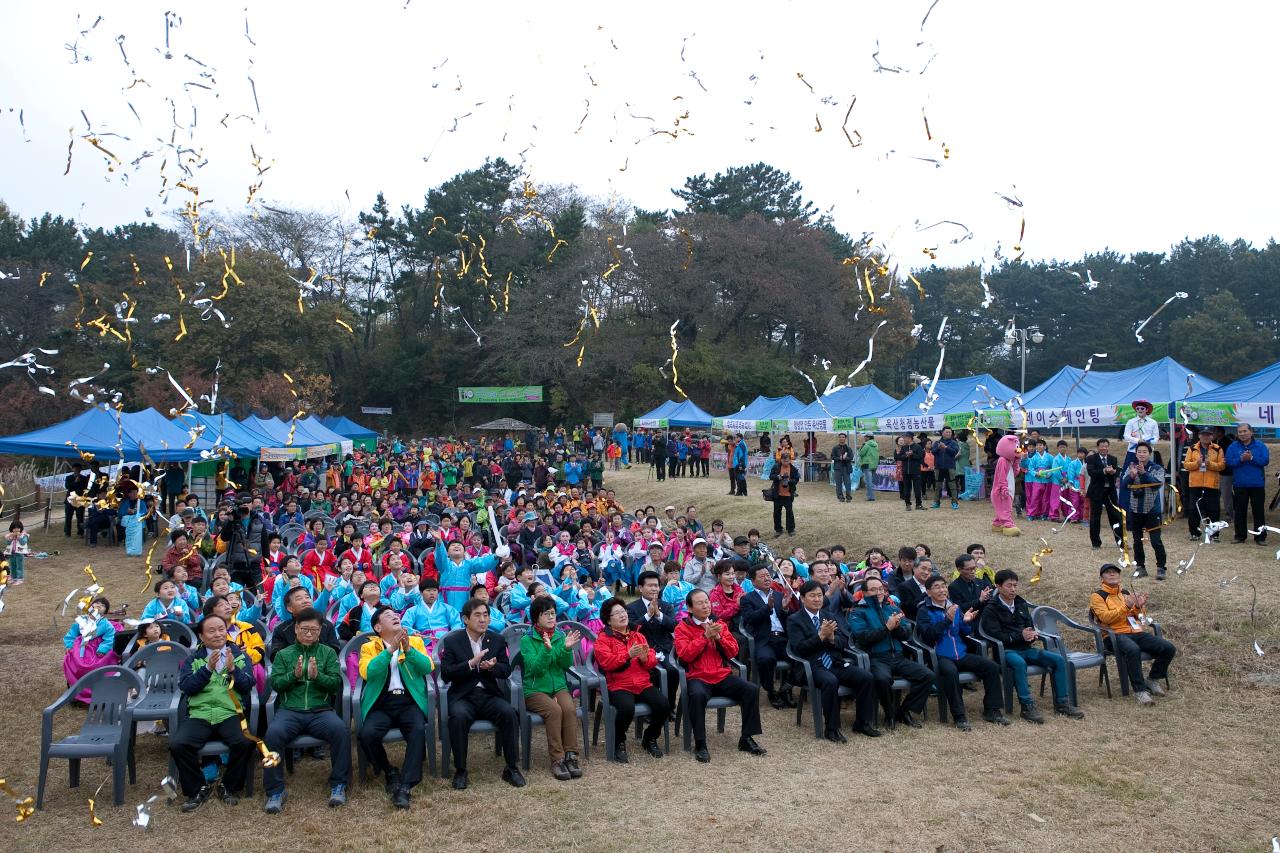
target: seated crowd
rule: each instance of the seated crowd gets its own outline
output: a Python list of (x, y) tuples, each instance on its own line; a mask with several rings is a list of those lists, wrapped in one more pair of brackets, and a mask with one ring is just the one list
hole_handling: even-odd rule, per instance
[[(607, 698), (613, 722), (609, 755), (629, 763), (627, 737), (638, 716), (645, 719), (639, 750), (657, 759), (665, 754), (657, 738), (673, 717), (687, 724), (697, 762), (712, 760), (704, 716), (712, 698), (728, 699), (740, 708), (739, 751), (763, 757), (760, 690), (774, 709), (792, 708), (810, 692), (825, 738), (842, 744), (841, 698), (852, 700), (852, 733), (878, 738), (880, 721), (919, 729), (929, 696), (937, 694), (959, 730), (970, 731), (962, 673), (982, 683), (982, 720), (1006, 727), (1004, 686), (1010, 678), (1024, 721), (1044, 723), (1028, 680), (1028, 666), (1040, 667), (1052, 683), (1054, 713), (1079, 720), (1067, 662), (1037, 630), (1014, 571), (989, 567), (980, 544), (940, 569), (924, 543), (899, 549), (894, 559), (873, 546), (855, 563), (842, 545), (776, 556), (755, 531), (733, 536), (718, 519), (705, 526), (694, 507), (622, 511), (610, 489), (478, 478), (479, 462), (446, 475), (469, 445), (439, 442), (383, 451), (349, 470), (336, 489), (309, 490), (295, 477), (293, 493), (255, 487), (248, 496), (226, 496), (211, 521), (191, 506), (174, 507), (169, 546), (157, 568), (154, 593), (131, 640), (104, 598), (95, 599), (65, 635), (67, 683), (95, 668), (120, 661), (122, 651), (178, 638), (179, 625), (192, 626), (198, 643), (182, 665), (179, 683), (187, 711), (169, 742), (188, 812), (215, 795), (233, 805), (243, 794), (258, 735), (271, 752), (284, 753), (303, 734), (328, 745), (330, 807), (346, 803), (353, 737), (397, 808), (407, 808), (423, 772), (429, 714), (436, 707), (456, 790), (469, 786), (468, 734), (482, 720), (498, 733), (505, 782), (521, 788), (520, 710), (543, 720), (551, 775), (564, 782), (582, 777), (580, 715), (605, 713), (580, 701)], [(1142, 705), (1161, 695), (1175, 647), (1148, 631), (1147, 596), (1122, 589), (1120, 568), (1107, 564), (1088, 606)], [(284, 769), (272, 765), (263, 772), (267, 812), (280, 813), (286, 801)], [(360, 468), (416, 474), (414, 489), (354, 480)], [(273, 708), (269, 724), (252, 733), (240, 721), (253, 701)], [(399, 767), (387, 755), (383, 738), (396, 729), (406, 744)], [(198, 754), (212, 738), (230, 748), (224, 766)], [(344, 694), (351, 696), (354, 734), (342, 715)], [(438, 488), (420, 489), (424, 470)]]

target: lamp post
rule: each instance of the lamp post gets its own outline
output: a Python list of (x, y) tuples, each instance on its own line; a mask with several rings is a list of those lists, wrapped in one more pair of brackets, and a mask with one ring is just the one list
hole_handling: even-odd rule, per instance
[(1026, 356), (1028, 339), (1035, 344), (1042, 344), (1046, 337), (1035, 325), (1025, 328), (1016, 328), (1016, 318), (1011, 318), (1005, 336), (1005, 343), (1011, 346), (1021, 343), (1021, 366), (1020, 395), (1025, 393)]

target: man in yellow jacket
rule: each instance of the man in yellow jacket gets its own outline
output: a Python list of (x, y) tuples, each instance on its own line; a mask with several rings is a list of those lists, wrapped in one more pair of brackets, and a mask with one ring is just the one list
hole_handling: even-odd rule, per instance
[[(1105, 641), (1108, 648), (1115, 654), (1118, 666), (1125, 668), (1139, 705), (1154, 705), (1153, 696), (1164, 696), (1165, 692), (1158, 682), (1166, 679), (1169, 665), (1176, 653), (1176, 647), (1170, 642), (1147, 632), (1142, 617), (1148, 598), (1147, 593), (1133, 593), (1121, 587), (1121, 569), (1113, 564), (1104, 564), (1100, 570), (1101, 587), (1090, 596), (1090, 611), (1096, 621), (1114, 632), (1114, 645), (1110, 637)], [(1148, 677), (1143, 678), (1142, 665), (1142, 653), (1149, 654), (1153, 659)]]
[[(358, 739), (375, 769), (384, 775), (387, 792), (396, 808), (407, 809), (410, 805), (410, 790), (421, 781), (425, 752), (428, 699), (426, 678), (435, 667), (420, 637), (412, 636), (402, 627), (399, 615), (389, 607), (379, 606), (370, 619), (375, 636), (365, 643), (360, 652), (359, 670), (364, 683), (360, 709), (362, 721)], [(403, 769), (398, 771), (389, 763), (382, 739), (391, 728), (398, 728), (406, 741)]]
[[(1226, 466), (1223, 450), (1213, 443), (1213, 433), (1207, 429), (1201, 429), (1196, 443), (1187, 447), (1182, 466), (1184, 471), (1188, 472), (1188, 493), (1185, 501), (1187, 522), (1191, 541), (1198, 540), (1202, 534), (1202, 521), (1218, 522), (1220, 515), (1220, 477)], [(1218, 541), (1219, 535), (1215, 533), (1211, 535), (1214, 541)]]

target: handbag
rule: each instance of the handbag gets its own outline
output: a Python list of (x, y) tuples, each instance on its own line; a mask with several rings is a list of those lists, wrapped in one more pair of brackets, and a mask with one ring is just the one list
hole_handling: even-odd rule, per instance
[(772, 502), (775, 498), (775, 491), (772, 485), (768, 488), (761, 490), (763, 499), (766, 502)]

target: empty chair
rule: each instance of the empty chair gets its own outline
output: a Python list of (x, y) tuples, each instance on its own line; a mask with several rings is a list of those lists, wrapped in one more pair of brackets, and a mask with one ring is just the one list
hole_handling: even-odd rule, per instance
[(181, 694), (178, 688), (178, 675), (182, 664), (191, 653), (191, 649), (175, 642), (161, 640), (138, 650), (123, 661), (123, 666), (140, 673), (145, 686), (144, 694), (136, 700), (132, 710), (136, 737), (136, 722), (166, 720), (169, 733), (177, 730)]
[[(1078, 670), (1098, 667), (1099, 673), (1099, 685), (1105, 685), (1107, 696), (1112, 698), (1106, 661), (1106, 650), (1104, 646), (1101, 629), (1095, 625), (1085, 625), (1074, 621), (1058, 610), (1048, 606), (1038, 606), (1032, 609), (1033, 623), (1040, 636), (1045, 639), (1046, 647), (1063, 657), (1067, 662), (1070, 679), (1071, 703), (1078, 705)], [(1063, 626), (1086, 634), (1092, 642), (1093, 649), (1086, 651), (1071, 651), (1064, 639)], [(1043, 694), (1044, 683), (1042, 678), (1041, 690)]]
[[(42, 808), (50, 758), (66, 758), (69, 763), (69, 787), (79, 786), (80, 762), (86, 758), (106, 758), (111, 760), (114, 804), (118, 806), (124, 803), (124, 777), (127, 766), (130, 783), (137, 781), (133, 752), (133, 705), (145, 690), (145, 684), (139, 675), (126, 667), (113, 665), (94, 670), (80, 679), (42, 712), (39, 774), (36, 807)], [(82, 689), (93, 692), (80, 731), (54, 742), (53, 737), (53, 724), (56, 711), (69, 704)]]

